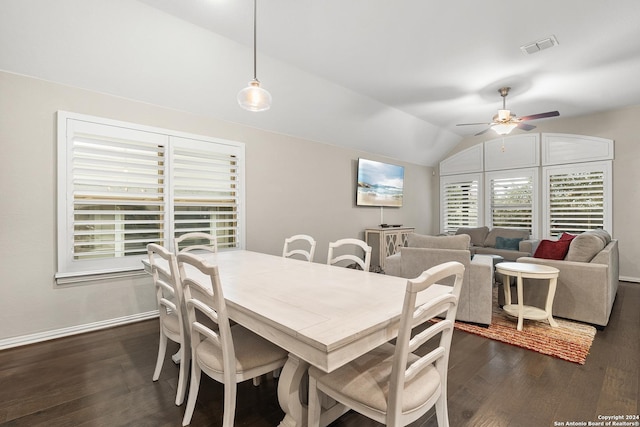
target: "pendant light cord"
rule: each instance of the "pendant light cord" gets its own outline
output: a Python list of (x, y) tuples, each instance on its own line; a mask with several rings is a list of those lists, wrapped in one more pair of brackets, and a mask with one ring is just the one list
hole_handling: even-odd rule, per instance
[(256, 35), (257, 29), (256, 31), (257, 11), (256, 13), (257, 5), (257, 0), (254, 0), (254, 12), (253, 27), (254, 39), (253, 37), (254, 50), (253, 54), (254, 58), (254, 80), (258, 81), (257, 80), (257, 58), (256, 54), (257, 48), (257, 39)]

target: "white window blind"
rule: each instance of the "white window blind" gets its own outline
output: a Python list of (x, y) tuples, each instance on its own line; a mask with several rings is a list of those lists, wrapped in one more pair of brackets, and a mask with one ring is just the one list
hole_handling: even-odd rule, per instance
[(610, 211), (611, 183), (610, 174), (611, 162), (597, 162), (578, 165), (551, 167), (545, 168), (545, 198), (547, 205), (545, 223), (546, 233), (551, 236), (560, 236), (563, 232), (574, 233), (580, 233), (587, 230), (601, 228), (611, 231), (611, 215)]
[(479, 214), (481, 210), (479, 205), (480, 177), (477, 175), (463, 175), (459, 176), (452, 176), (442, 177), (441, 186), (442, 232), (447, 233), (454, 233), (459, 227), (477, 227), (480, 223), (480, 219)]
[(219, 249), (239, 247), (238, 211), (240, 204), (239, 160), (236, 154), (217, 151), (204, 151), (191, 141), (175, 138), (174, 142), (172, 172), (173, 176), (173, 220), (175, 237), (188, 232), (200, 231), (216, 235)]
[(69, 113), (59, 112), (58, 157), (58, 281), (77, 276), (92, 275), (142, 269), (141, 259), (146, 257), (146, 244), (157, 243), (172, 249), (173, 236), (190, 231), (204, 231), (218, 236), (220, 248), (241, 247), (244, 149), (243, 144), (209, 139), (187, 138), (171, 131)]
[(487, 173), (489, 205), (488, 219), (490, 227), (502, 227), (528, 230), (531, 235), (535, 233), (536, 212), (535, 207), (537, 203), (537, 180), (538, 175), (536, 169), (525, 169), (521, 170), (506, 171)]

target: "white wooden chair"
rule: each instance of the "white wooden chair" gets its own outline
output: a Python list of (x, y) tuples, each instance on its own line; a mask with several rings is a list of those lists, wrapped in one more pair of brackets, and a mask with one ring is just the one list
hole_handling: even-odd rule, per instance
[[(418, 278), (408, 280), (396, 345), (387, 343), (330, 373), (326, 373), (315, 367), (309, 368), (309, 392), (308, 427), (319, 427), (321, 415), (321, 398), (325, 395), (368, 417), (389, 427), (406, 426), (419, 418), (435, 405), (438, 427), (448, 427), (447, 390), (447, 368), (456, 311), (464, 274), (464, 267), (460, 262), (451, 261), (434, 267), (422, 273)], [(416, 307), (416, 296), (433, 284), (451, 276), (456, 276), (451, 292)], [(412, 329), (441, 313), (446, 313), (445, 319), (432, 324), (411, 338)], [(414, 351), (429, 341), (437, 342), (437, 347), (423, 356), (418, 356)]]
[[(186, 393), (188, 369), (190, 358), (190, 349), (189, 336), (183, 310), (183, 297), (175, 255), (157, 244), (148, 244), (147, 249), (152, 276), (156, 291), (156, 299), (159, 312), (160, 330), (160, 335), (157, 360), (153, 376), (153, 381), (157, 381), (162, 369), (166, 351), (168, 338), (181, 346), (178, 353), (180, 365), (175, 405), (182, 405)], [(167, 262), (168, 268), (156, 264), (156, 257), (163, 259)]]
[[(316, 242), (311, 236), (302, 234), (298, 234), (285, 239), (282, 256), (285, 257), (294, 257), (297, 255), (304, 257), (308, 261), (312, 263), (315, 251)], [(308, 250), (300, 248), (298, 245), (300, 242), (304, 244), (305, 240), (309, 246)], [(295, 248), (291, 248), (292, 245)]]
[[(224, 402), (223, 427), (230, 427), (234, 425), (237, 383), (257, 377), (282, 367), (288, 358), (288, 353), (284, 350), (238, 324), (230, 325), (217, 267), (209, 264), (200, 258), (188, 253), (178, 253), (177, 259), (184, 292), (185, 304), (191, 332), (191, 380), (189, 393), (182, 426), (190, 425), (198, 394), (201, 372), (215, 380), (224, 384)], [(187, 263), (209, 277), (205, 286), (186, 276), (184, 268)], [(203, 315), (218, 327), (213, 329), (198, 320), (198, 315)]]
[[(185, 233), (174, 239), (174, 249), (176, 253), (181, 252), (186, 252), (198, 250), (202, 250), (212, 252), (214, 253), (218, 251), (217, 243), (217, 239), (214, 235), (202, 232), (192, 232), (188, 233)], [(194, 242), (181, 248), (179, 247), (184, 241), (185, 243)]]
[[(369, 271), (371, 259), (371, 254), (372, 248), (365, 242), (361, 240), (353, 238), (346, 238), (335, 241), (329, 244), (327, 264), (331, 265), (335, 265), (343, 261), (351, 261), (356, 263), (365, 271)], [(343, 247), (354, 247), (358, 250), (361, 250), (365, 253), (363, 258), (352, 253), (346, 253), (334, 256), (335, 249)]]

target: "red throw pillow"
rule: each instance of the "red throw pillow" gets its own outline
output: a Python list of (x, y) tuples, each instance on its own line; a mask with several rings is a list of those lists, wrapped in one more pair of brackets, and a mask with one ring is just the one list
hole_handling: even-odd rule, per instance
[(534, 257), (539, 258), (557, 260), (563, 260), (568, 252), (571, 240), (560, 240), (556, 241), (548, 240), (541, 240), (535, 252)]
[(562, 232), (564, 233), (560, 236), (559, 241), (572, 241), (576, 236), (576, 235), (564, 232)]

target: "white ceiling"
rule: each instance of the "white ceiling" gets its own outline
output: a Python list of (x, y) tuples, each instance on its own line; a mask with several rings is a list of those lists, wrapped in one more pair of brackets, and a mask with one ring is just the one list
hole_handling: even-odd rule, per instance
[[(422, 0), (275, 0), (258, 1), (258, 78), (273, 95), (273, 108), (265, 113), (244, 113), (235, 103), (235, 93), (252, 78), (252, 0), (124, 0), (106, 2), (98, 0), (3, 0), (4, 22), (0, 15), (0, 68), (234, 121), (291, 135), (372, 152), (419, 164), (434, 165), (465, 136), (484, 130), (483, 126), (456, 127), (457, 123), (489, 121), (501, 104), (498, 88), (512, 86), (506, 106), (520, 116), (556, 110), (566, 118), (640, 103), (640, 0), (540, 0), (524, 2), (493, 0), (426, 1)], [(25, 46), (35, 58), (61, 46), (79, 46), (84, 60), (97, 62), (90, 68), (73, 56), (74, 67), (35, 59), (24, 53)], [(148, 62), (167, 67), (167, 51), (181, 63), (188, 76), (179, 76), (145, 71)], [(115, 78), (112, 62), (135, 61), (138, 54), (128, 44), (145, 48), (146, 64), (138, 66), (138, 75), (120, 65)], [(519, 46), (555, 35), (558, 46), (525, 56)], [(65, 19), (74, 23), (78, 30), (64, 35)], [(208, 91), (203, 82), (214, 76), (218, 86)], [(1, 41), (21, 36), (28, 39), (11, 44)], [(101, 28), (121, 28), (125, 30), (101, 32)], [(125, 11), (128, 17), (115, 17)]]

